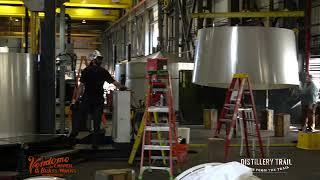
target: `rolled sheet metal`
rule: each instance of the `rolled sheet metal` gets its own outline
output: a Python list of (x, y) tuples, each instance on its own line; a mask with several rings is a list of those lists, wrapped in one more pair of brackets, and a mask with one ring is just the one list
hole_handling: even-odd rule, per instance
[(233, 74), (238, 73), (248, 73), (254, 89), (258, 90), (271, 89), (278, 89), (287, 88), (292, 86), (299, 85), (298, 66), (296, 51), (296, 45), (294, 32), (290, 30), (281, 28), (251, 27), (215, 27), (198, 30), (198, 43), (196, 48), (195, 61), (195, 65), (192, 79), (193, 83), (205, 86), (224, 88), (228, 87), (231, 81)]
[(34, 63), (33, 58), (30, 54), (16, 53), (0, 53), (0, 98), (1, 96), (0, 105), (0, 138), (19, 136), (22, 136), (35, 133), (36, 123), (36, 103), (35, 74)]

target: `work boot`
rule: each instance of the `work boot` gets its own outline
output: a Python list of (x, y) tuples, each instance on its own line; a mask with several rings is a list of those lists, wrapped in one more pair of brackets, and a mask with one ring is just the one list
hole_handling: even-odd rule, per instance
[(313, 132), (313, 129), (311, 127), (307, 127), (305, 132)]

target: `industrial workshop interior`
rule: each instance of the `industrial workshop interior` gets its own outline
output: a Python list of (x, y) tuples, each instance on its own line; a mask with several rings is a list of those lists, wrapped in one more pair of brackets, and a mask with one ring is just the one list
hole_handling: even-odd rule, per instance
[(320, 0), (0, 0), (0, 180), (178, 180), (320, 180)]

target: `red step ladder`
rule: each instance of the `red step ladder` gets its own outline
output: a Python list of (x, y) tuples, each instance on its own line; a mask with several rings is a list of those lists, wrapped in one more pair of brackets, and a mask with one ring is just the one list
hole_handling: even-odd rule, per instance
[[(173, 106), (173, 95), (170, 75), (167, 69), (167, 59), (149, 59), (147, 65), (147, 77), (149, 84), (146, 101), (146, 118), (144, 118), (145, 125), (142, 140), (140, 168), (139, 179), (141, 179), (145, 170), (163, 170), (168, 171), (170, 179), (173, 179), (173, 172), (174, 148), (177, 142), (177, 137), (175, 113)], [(152, 113), (162, 115), (163, 119), (161, 120), (152, 115)], [(145, 165), (145, 153), (147, 152), (148, 165)]]
[[(263, 144), (260, 133), (260, 125), (257, 119), (256, 109), (252, 90), (251, 85), (248, 74), (234, 74), (233, 78), (229, 87), (226, 94), (224, 105), (220, 113), (219, 118), (217, 122), (217, 127), (215, 133), (215, 138), (219, 135), (223, 124), (225, 124), (226, 130), (226, 137), (224, 158), (226, 162), (228, 158), (231, 139), (236, 128), (237, 121), (239, 120), (243, 126), (243, 132), (246, 149), (246, 157), (251, 157), (248, 139), (249, 138), (258, 140), (260, 154), (261, 158), (264, 158)], [(255, 148), (252, 149), (255, 150)]]

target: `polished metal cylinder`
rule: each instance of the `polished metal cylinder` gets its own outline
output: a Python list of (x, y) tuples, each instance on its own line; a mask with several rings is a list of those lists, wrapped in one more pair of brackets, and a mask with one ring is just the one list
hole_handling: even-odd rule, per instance
[(115, 70), (115, 80), (118, 80), (116, 81), (121, 82), (122, 77), (125, 76), (126, 72), (126, 63), (118, 63), (117, 65), (116, 63)]
[(29, 134), (35, 133), (36, 125), (36, 102), (35, 73), (33, 57), (29, 54), (17, 53), (0, 53), (0, 98), (1, 96), (0, 105), (0, 138), (8, 137), (21, 136)]
[(126, 63), (126, 86), (134, 92), (132, 97), (132, 101), (133, 103), (138, 105), (138, 104), (140, 100), (144, 102), (145, 100), (147, 89), (146, 69), (146, 61), (144, 60), (140, 60), (138, 61), (131, 61)]
[(296, 45), (294, 32), (290, 30), (281, 28), (251, 27), (215, 27), (202, 29), (198, 31), (198, 39), (195, 57), (195, 64), (192, 82), (204, 86), (227, 88), (231, 81), (233, 74), (238, 73), (248, 73), (254, 89), (258, 90), (269, 89), (278, 89), (291, 87), (299, 84), (298, 69), (298, 65), (296, 51)]

